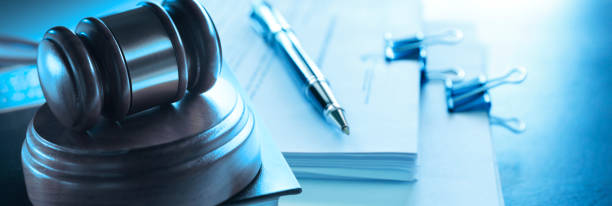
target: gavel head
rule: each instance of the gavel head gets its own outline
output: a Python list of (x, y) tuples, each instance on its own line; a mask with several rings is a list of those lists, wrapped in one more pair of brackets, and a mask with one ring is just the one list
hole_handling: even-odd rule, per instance
[(203, 7), (194, 0), (166, 0), (160, 5), (153, 3), (142, 3), (136, 8), (123, 12), (99, 18), (91, 17), (83, 19), (77, 26), (74, 33), (65, 27), (54, 27), (47, 31), (39, 45), (37, 61), (40, 83), (48, 105), (52, 112), (63, 125), (81, 132), (91, 127), (103, 116), (112, 120), (119, 120), (130, 114), (145, 110), (157, 105), (170, 103), (181, 99), (188, 89), (191, 93), (202, 93), (211, 88), (219, 75), (221, 67), (221, 48), (217, 32), (211, 18)]

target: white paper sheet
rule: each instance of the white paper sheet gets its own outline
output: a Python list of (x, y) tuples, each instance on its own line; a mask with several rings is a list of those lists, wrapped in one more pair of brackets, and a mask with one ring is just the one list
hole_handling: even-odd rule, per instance
[[(417, 147), (420, 65), (415, 61), (386, 63), (383, 56), (384, 34), (388, 32), (398, 35), (409, 35), (419, 31), (421, 24), (418, 8), (413, 8), (411, 2), (395, 1), (331, 1), (323, 3), (315, 1), (301, 1), (297, 4), (285, 1), (270, 1), (285, 17), (308, 54), (318, 65), (330, 83), (331, 88), (340, 104), (345, 110), (351, 132), (350, 136), (345, 135), (312, 106), (304, 94), (305, 90), (296, 80), (294, 70), (281, 55), (277, 55), (250, 26), (249, 21), (219, 22), (221, 37), (226, 59), (235, 72), (239, 80), (252, 100), (255, 109), (265, 122), (272, 136), (292, 167), (338, 167), (360, 169), (390, 169), (397, 168), (411, 171), (404, 180), (412, 180), (414, 163), (417, 155)], [(243, 15), (244, 20), (248, 20), (249, 9), (239, 5), (234, 8), (234, 15)], [(358, 173), (345, 173), (349, 175)]]

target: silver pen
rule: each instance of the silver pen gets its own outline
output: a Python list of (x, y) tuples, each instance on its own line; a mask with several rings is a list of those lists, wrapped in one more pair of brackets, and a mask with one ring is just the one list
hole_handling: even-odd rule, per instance
[(266, 42), (273, 46), (288, 59), (297, 72), (299, 78), (305, 85), (306, 94), (311, 100), (313, 105), (340, 128), (342, 132), (348, 135), (350, 130), (343, 109), (335, 98), (329, 86), (327, 81), (315, 63), (306, 55), (293, 31), (280, 13), (274, 9), (271, 5), (264, 1), (255, 1), (253, 4), (253, 9), (250, 17), (258, 24), (260, 31)]

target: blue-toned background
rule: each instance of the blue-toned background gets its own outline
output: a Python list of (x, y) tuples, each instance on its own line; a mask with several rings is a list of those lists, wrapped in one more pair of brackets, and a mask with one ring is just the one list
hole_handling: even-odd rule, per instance
[[(424, 0), (425, 21), (473, 22), (478, 28), (480, 40), (489, 46), (489, 74), (499, 74), (509, 66), (520, 65), (529, 68), (529, 76), (522, 85), (498, 88), (491, 92), (493, 104), (492, 114), (519, 117), (527, 123), (527, 132), (517, 135), (499, 127), (494, 127), (492, 136), (497, 159), (505, 203), (509, 205), (612, 205), (612, 83), (612, 1), (526, 0), (503, 1), (471, 0), (463, 1), (441, 0)], [(68, 1), (22, 1), (0, 1), (0, 34), (14, 35), (37, 40), (52, 26), (63, 25), (72, 29), (81, 18), (133, 7), (137, 1), (106, 1), (98, 0), (75, 3)], [(0, 176), (2, 200), (18, 206), (27, 203), (20, 174), (19, 151), (25, 127), (32, 114), (31, 110), (12, 115), (0, 115), (0, 155), (2, 160)]]
[(612, 205), (612, 34), (612, 1), (530, 0), (498, 1), (476, 0), (459, 1), (441, 0), (425, 0), (425, 21), (457, 21), (474, 23), (479, 28), (479, 39), (489, 46), (489, 74), (501, 74), (508, 66), (519, 65), (527, 67), (530, 73), (522, 85), (502, 87), (492, 90), (492, 114), (519, 117), (527, 123), (526, 133), (516, 135), (500, 127), (492, 127), (492, 134), (505, 203), (509, 205)]

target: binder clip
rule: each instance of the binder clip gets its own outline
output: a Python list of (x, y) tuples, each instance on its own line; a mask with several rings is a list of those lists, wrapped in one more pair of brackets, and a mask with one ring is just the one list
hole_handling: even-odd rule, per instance
[[(505, 84), (518, 84), (522, 82), (526, 79), (527, 73), (526, 69), (522, 67), (516, 67), (511, 69), (503, 76), (491, 79), (487, 79), (483, 74), (474, 79), (457, 83), (448, 78), (445, 82), (446, 98), (448, 111), (452, 113), (456, 112), (473, 111), (477, 110), (489, 112), (491, 107), (491, 99), (488, 90)], [(525, 130), (525, 126), (523, 122), (516, 118), (502, 118), (490, 115), (491, 123), (505, 127), (514, 132), (519, 133)]]
[(421, 51), (423, 51), (425, 47), (437, 44), (445, 44), (450, 45), (458, 43), (463, 39), (463, 33), (459, 30), (455, 29), (451, 29), (440, 33), (428, 35), (424, 35), (423, 33), (419, 32), (412, 37), (408, 37), (396, 39), (389, 33), (385, 34), (385, 59), (388, 61), (403, 59), (410, 59), (415, 60), (423, 57), (424, 56)]
[(397, 60), (415, 60), (420, 63), (422, 82), (423, 84), (428, 78), (427, 72), (425, 71), (427, 59), (427, 54), (425, 48), (432, 45), (450, 45), (458, 43), (463, 40), (463, 34), (460, 30), (452, 29), (437, 34), (425, 35), (420, 32), (411, 37), (395, 38), (389, 33), (385, 34), (384, 38), (385, 44), (384, 52), (385, 60), (389, 62)]
[(491, 105), (490, 98), (488, 92), (489, 89), (506, 84), (519, 84), (525, 80), (527, 73), (526, 69), (522, 67), (515, 67), (501, 77), (495, 78), (489, 80), (483, 75), (471, 80), (458, 83), (454, 83), (452, 80), (446, 80), (445, 84), (447, 101), (447, 107), (449, 112), (459, 112), (480, 109), (489, 110)]

